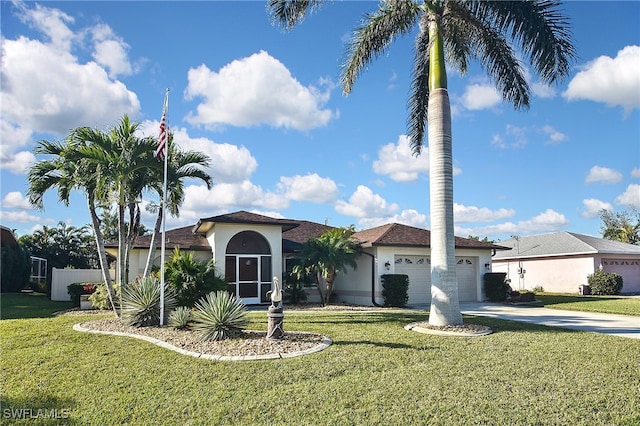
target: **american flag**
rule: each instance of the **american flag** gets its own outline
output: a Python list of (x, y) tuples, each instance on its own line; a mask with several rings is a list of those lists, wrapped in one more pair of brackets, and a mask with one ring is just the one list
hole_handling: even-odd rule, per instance
[(166, 111), (163, 112), (160, 124), (160, 131), (158, 141), (158, 145), (154, 155), (160, 160), (163, 160), (166, 153), (167, 144), (168, 138), (168, 134), (166, 126)]

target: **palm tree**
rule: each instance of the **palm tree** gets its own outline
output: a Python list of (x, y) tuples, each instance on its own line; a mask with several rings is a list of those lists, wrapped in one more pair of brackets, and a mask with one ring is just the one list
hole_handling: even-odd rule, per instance
[[(360, 243), (351, 238), (355, 231), (354, 226), (345, 228), (334, 228), (326, 231), (319, 237), (309, 239), (302, 247), (300, 253), (300, 263), (295, 265), (292, 272), (300, 279), (308, 275), (312, 276), (316, 284), (322, 305), (328, 304), (332, 293), (335, 280), (339, 271), (347, 272), (347, 266), (355, 269), (357, 265), (356, 260), (361, 252)], [(325, 280), (326, 285), (323, 292), (320, 277)]]
[[(463, 323), (458, 300), (454, 238), (451, 118), (445, 62), (452, 68), (465, 75), (470, 60), (477, 59), (492, 79), (505, 100), (513, 104), (516, 109), (528, 108), (530, 100), (530, 90), (517, 54), (521, 53), (531, 63), (536, 74), (547, 84), (555, 83), (569, 74), (570, 62), (575, 54), (567, 19), (561, 12), (558, 0), (507, 1), (465, 0), (390, 0), (380, 2), (378, 10), (365, 16), (362, 24), (356, 29), (347, 49), (347, 59), (341, 70), (341, 83), (345, 94), (350, 93), (355, 80), (374, 58), (385, 52), (396, 36), (405, 35), (418, 26), (413, 67), (413, 79), (408, 107), (409, 111), (408, 126), (414, 155), (421, 154), (428, 123), (431, 236), (431, 304), (429, 322), (433, 326), (459, 325)], [(317, 8), (324, 1), (269, 0), (268, 6), (272, 19), (288, 29), (302, 21), (307, 14)]]
[[(179, 208), (184, 201), (184, 179), (199, 179), (206, 183), (208, 189), (210, 189), (212, 184), (212, 179), (210, 175), (205, 172), (203, 168), (210, 164), (210, 158), (205, 154), (195, 151), (180, 151), (177, 147), (173, 145), (173, 135), (169, 134), (169, 139), (167, 165), (167, 191), (168, 195), (166, 207), (170, 214), (175, 217), (179, 215)], [(162, 209), (158, 206), (156, 220), (152, 236), (147, 260), (143, 276), (146, 277), (150, 275), (156, 250), (157, 241), (160, 234), (160, 228), (163, 220)], [(162, 200), (163, 188), (163, 173), (153, 179), (150, 185), (157, 193)]]
[(117, 207), (118, 221), (118, 280), (123, 290), (127, 285), (129, 266), (129, 254), (135, 238), (139, 234), (140, 220), (140, 204), (142, 193), (149, 185), (149, 177), (157, 175), (162, 166), (154, 157), (156, 143), (153, 137), (141, 138), (136, 135), (140, 123), (131, 122), (128, 116), (124, 115), (117, 125), (107, 133), (87, 127), (78, 128), (73, 133), (76, 147), (73, 158), (86, 162), (96, 169), (96, 190), (104, 203), (115, 203)]
[(74, 150), (74, 132), (73, 130), (63, 143), (43, 140), (39, 142), (33, 153), (51, 156), (51, 158), (37, 162), (28, 170), (28, 177), (29, 187), (27, 193), (30, 203), (39, 209), (44, 209), (43, 198), (45, 193), (50, 189), (57, 188), (59, 201), (68, 207), (71, 190), (82, 190), (86, 195), (103, 279), (107, 288), (110, 301), (115, 313), (117, 314), (115, 299), (117, 294), (113, 288), (108, 263), (97, 212), (96, 183), (96, 170), (85, 161), (76, 159), (72, 160), (68, 158), (70, 153)]
[(640, 211), (632, 207), (628, 210), (620, 212), (613, 212), (606, 210), (601, 210), (599, 214), (602, 221), (601, 230), (603, 238), (607, 239), (636, 245), (640, 244)]

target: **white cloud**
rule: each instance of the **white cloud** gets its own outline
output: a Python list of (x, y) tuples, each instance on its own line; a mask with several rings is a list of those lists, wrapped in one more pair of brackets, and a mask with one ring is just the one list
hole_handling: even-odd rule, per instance
[(616, 57), (601, 56), (586, 65), (582, 71), (578, 72), (570, 82), (567, 89), (562, 95), (569, 100), (590, 100), (604, 103), (609, 106), (622, 106), (626, 114), (635, 108), (640, 108), (640, 60), (640, 46), (631, 45), (625, 47), (617, 53)]
[(622, 174), (615, 170), (606, 167), (594, 166), (590, 169), (589, 173), (585, 179), (585, 183), (594, 183), (599, 182), (607, 184), (619, 183), (622, 179)]
[(530, 84), (531, 89), (534, 94), (535, 95), (541, 98), (553, 98), (556, 94), (556, 90), (552, 87), (548, 85), (539, 82), (535, 82)]
[(528, 142), (526, 132), (526, 128), (508, 124), (505, 126), (505, 130), (504, 134), (494, 134), (492, 140), (491, 145), (501, 149), (512, 148), (520, 148), (525, 146)]
[[(421, 174), (428, 178), (429, 171), (429, 154), (427, 146), (423, 147), (420, 155), (416, 157), (412, 154), (412, 150), (410, 146), (410, 138), (405, 135), (400, 135), (396, 144), (390, 143), (382, 146), (378, 151), (378, 159), (373, 162), (373, 169), (375, 173), (382, 175), (387, 175), (391, 179), (397, 182), (410, 182), (418, 180)], [(457, 175), (461, 173), (460, 168), (454, 167), (453, 174)]]
[(43, 33), (50, 40), (50, 44), (58, 49), (68, 51), (71, 47), (72, 42), (76, 39), (76, 35), (71, 31), (68, 25), (74, 23), (74, 18), (58, 9), (53, 9), (36, 4), (33, 9), (28, 9), (24, 2), (19, 1), (12, 3), (20, 9), (19, 18), (24, 22)]
[(362, 219), (363, 218), (390, 217), (396, 213), (398, 209), (398, 205), (394, 203), (389, 204), (385, 199), (378, 194), (373, 193), (369, 187), (359, 185), (354, 193), (350, 197), (348, 202), (342, 200), (338, 200), (335, 205), (335, 209), (338, 213)]
[[(185, 91), (186, 99), (203, 98), (202, 102), (198, 105), (196, 113), (190, 112), (186, 119), (192, 124), (215, 128), (222, 125), (247, 126), (266, 124), (271, 126), (306, 130), (326, 125), (337, 114), (322, 107), (329, 97), (331, 85), (324, 92), (313, 86), (305, 87), (296, 80), (284, 65), (265, 51), (261, 51), (248, 57), (233, 61), (222, 68), (217, 73), (212, 71), (204, 64), (188, 71), (188, 85)], [(319, 84), (328, 85), (324, 80)]]
[(515, 216), (515, 210), (502, 208), (495, 210), (491, 210), (487, 208), (479, 208), (475, 206), (465, 206), (461, 204), (453, 203), (455, 223), (478, 222), (490, 222), (504, 219)]
[(289, 200), (284, 196), (280, 194), (265, 191), (259, 186), (247, 180), (236, 183), (223, 183), (214, 185), (211, 190), (207, 190), (206, 186), (202, 185), (192, 185), (185, 188), (185, 201), (181, 210), (187, 211), (196, 212), (196, 216), (202, 217), (211, 216), (210, 212), (219, 210), (259, 208), (274, 209), (278, 210), (287, 208), (289, 205)]
[(511, 234), (525, 235), (548, 232), (556, 232), (566, 227), (569, 223), (564, 215), (548, 208), (547, 210), (532, 218), (527, 220), (520, 221), (516, 223), (510, 222), (483, 227), (471, 228), (466, 228), (456, 227), (456, 234), (461, 235), (475, 235), (491, 237), (496, 237), (504, 235), (513, 235)]
[(278, 186), (279, 191), (285, 195), (288, 199), (299, 201), (307, 201), (315, 203), (327, 203), (334, 200), (338, 192), (338, 188), (335, 182), (329, 178), (323, 178), (314, 173), (303, 176), (297, 175), (290, 177), (281, 177)]
[(545, 145), (553, 145), (558, 144), (562, 142), (566, 139), (566, 135), (557, 130), (551, 126), (547, 125), (541, 128), (540, 131), (548, 137), (547, 141), (545, 141)]
[(502, 98), (493, 85), (481, 84), (472, 84), (466, 87), (465, 92), (462, 97), (463, 104), (466, 109), (473, 110), (490, 109), (501, 103)]
[(631, 176), (635, 178), (640, 178), (640, 168), (636, 167), (631, 172)]
[(120, 75), (130, 75), (134, 72), (128, 56), (129, 45), (120, 38), (116, 36), (108, 25), (101, 24), (93, 28), (91, 32), (93, 36), (94, 46), (94, 51), (92, 55), (98, 64), (109, 69), (109, 77), (114, 78)]
[(8, 222), (17, 222), (21, 223), (38, 222), (40, 223), (45, 222), (52, 222), (52, 220), (44, 220), (37, 216), (30, 214), (25, 211), (14, 212), (0, 211), (0, 221), (7, 223)]
[(633, 207), (640, 209), (640, 184), (630, 184), (623, 193), (614, 200), (616, 204), (628, 206)]
[(21, 151), (21, 152), (6, 154), (3, 151), (0, 155), (0, 166), (2, 169), (6, 169), (16, 174), (26, 174), (30, 166), (36, 162), (36, 158), (31, 152), (27, 151)]
[(137, 96), (121, 82), (111, 80), (104, 69), (95, 62), (80, 63), (77, 56), (71, 53), (76, 44), (82, 47), (75, 35), (65, 24), (74, 21), (58, 10), (37, 6), (32, 10), (24, 10), (24, 16), (29, 16), (29, 22), (42, 28), (53, 41), (46, 43), (21, 36), (14, 40), (1, 38), (2, 60), (1, 116), (12, 126), (35, 132), (51, 132), (63, 135), (73, 128), (86, 125), (101, 126), (115, 122), (124, 112), (135, 118), (141, 108)]
[(584, 211), (580, 214), (584, 217), (590, 219), (595, 218), (599, 216), (600, 211), (605, 210), (612, 211), (613, 209), (612, 204), (596, 199), (583, 199)]
[(5, 208), (9, 208), (27, 210), (31, 210), (32, 207), (27, 198), (24, 197), (21, 193), (17, 191), (13, 191), (6, 194), (2, 201), (2, 206)]
[(406, 210), (402, 210), (399, 214), (395, 214), (391, 216), (371, 218), (362, 218), (358, 220), (359, 225), (364, 229), (384, 225), (390, 223), (398, 223), (420, 228), (426, 228), (427, 220), (428, 219), (427, 215), (419, 213), (419, 212), (413, 209), (408, 209)]

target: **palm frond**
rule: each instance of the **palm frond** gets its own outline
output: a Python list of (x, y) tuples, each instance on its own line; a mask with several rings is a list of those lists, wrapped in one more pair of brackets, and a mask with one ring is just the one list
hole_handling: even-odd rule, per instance
[(272, 24), (280, 24), (285, 30), (289, 30), (304, 20), (305, 17), (321, 7), (326, 0), (269, 0), (267, 4), (267, 10), (271, 20)]
[(356, 79), (364, 68), (387, 49), (396, 36), (406, 34), (412, 29), (422, 10), (415, 1), (408, 0), (390, 1), (381, 2), (380, 9), (372, 13), (366, 14), (361, 25), (354, 31), (352, 39), (348, 44), (345, 53), (347, 58), (341, 68), (341, 84), (345, 94), (350, 93)]

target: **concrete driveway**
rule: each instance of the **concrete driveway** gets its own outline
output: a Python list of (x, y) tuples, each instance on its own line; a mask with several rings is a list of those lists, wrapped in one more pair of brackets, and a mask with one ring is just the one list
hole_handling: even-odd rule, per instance
[(508, 305), (496, 303), (469, 303), (465, 302), (460, 304), (461, 310), (463, 314), (482, 316), (556, 327), (607, 334), (622, 337), (640, 339), (640, 316), (630, 316), (550, 309), (528, 305)]

